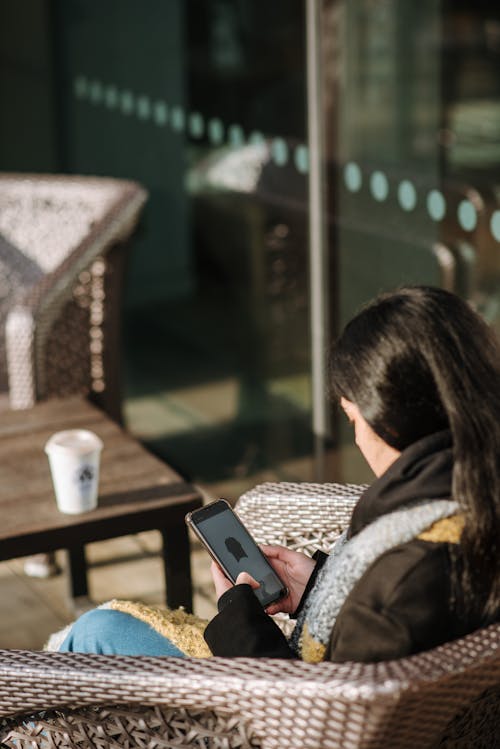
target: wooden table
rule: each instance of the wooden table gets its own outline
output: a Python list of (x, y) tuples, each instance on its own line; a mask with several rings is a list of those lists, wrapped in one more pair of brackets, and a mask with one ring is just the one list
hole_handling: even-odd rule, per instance
[[(171, 607), (184, 606), (192, 611), (192, 593), (189, 540), (184, 520), (185, 513), (202, 505), (202, 499), (198, 491), (164, 463), (149, 453), (134, 439), (122, 430), (101, 411), (82, 398), (74, 397), (45, 402), (27, 410), (2, 412), (0, 422), (0, 561), (63, 548), (67, 550), (70, 575), (70, 591), (73, 599), (87, 595), (87, 569), (83, 544), (154, 529), (162, 533), (167, 605)], [(47, 457), (44, 452), (44, 446), (49, 436), (58, 430), (86, 427), (96, 433), (103, 441), (98, 509), (78, 515), (61, 514), (57, 509)]]

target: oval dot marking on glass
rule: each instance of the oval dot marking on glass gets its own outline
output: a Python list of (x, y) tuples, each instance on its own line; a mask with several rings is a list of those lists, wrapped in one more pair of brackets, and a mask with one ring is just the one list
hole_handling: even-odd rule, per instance
[(459, 223), (462, 228), (467, 231), (471, 231), (474, 230), (477, 224), (477, 214), (474, 205), (468, 200), (464, 200), (459, 203), (457, 214)]
[(141, 96), (137, 101), (137, 116), (142, 120), (146, 120), (150, 118), (151, 112), (151, 106), (150, 101), (148, 96)]
[(190, 115), (189, 120), (189, 131), (191, 136), (197, 138), (203, 137), (204, 129), (204, 121), (202, 116), (199, 112), (195, 112)]
[(231, 146), (238, 147), (243, 146), (245, 141), (245, 137), (243, 129), (240, 125), (234, 124), (229, 127), (228, 132), (228, 140)]
[(429, 215), (433, 220), (438, 221), (442, 220), (446, 212), (446, 203), (444, 197), (440, 191), (435, 188), (428, 193), (427, 200), (427, 208)]
[(289, 157), (289, 151), (288, 146), (286, 142), (283, 138), (274, 138), (271, 147), (271, 151), (272, 157), (276, 165), (283, 166), (287, 164)]
[(302, 144), (297, 146), (294, 153), (294, 160), (295, 166), (298, 172), (302, 174), (308, 173), (309, 169), (309, 151), (306, 145)]
[(130, 90), (124, 90), (121, 95), (121, 110), (123, 114), (128, 115), (132, 113), (134, 106), (134, 96)]
[(223, 124), (220, 119), (216, 118), (212, 118), (208, 123), (208, 134), (210, 142), (214, 145), (219, 145), (223, 141), (224, 137), (224, 129)]
[(77, 76), (74, 81), (74, 92), (77, 98), (85, 98), (88, 92), (88, 84), (87, 80), (85, 76)]
[(493, 236), (496, 240), (500, 242), (500, 210), (497, 210), (492, 214), (490, 224), (491, 232)]
[(388, 181), (386, 176), (383, 172), (379, 171), (375, 171), (371, 176), (370, 181), (370, 188), (373, 198), (379, 202), (383, 201), (387, 198), (389, 191), (389, 186)]
[(253, 131), (249, 136), (248, 141), (250, 144), (255, 145), (264, 145), (265, 143), (265, 138), (262, 132), (258, 131)]
[(171, 118), (170, 118), (172, 129), (177, 132), (181, 132), (184, 128), (185, 124), (185, 116), (183, 108), (179, 106), (174, 106), (171, 111)]
[(114, 109), (118, 104), (119, 96), (117, 87), (113, 85), (110, 85), (106, 88), (104, 97), (106, 106), (110, 109)]
[(154, 103), (153, 108), (153, 118), (156, 125), (161, 126), (165, 125), (168, 120), (168, 108), (166, 104), (163, 100), (159, 100)]
[(417, 194), (414, 185), (408, 180), (402, 180), (398, 187), (398, 200), (403, 210), (407, 211), (411, 211), (415, 208), (417, 201)]
[(102, 84), (97, 80), (91, 82), (89, 89), (89, 95), (91, 102), (96, 104), (100, 102), (102, 98), (103, 89), (102, 88)]
[(362, 185), (362, 175), (361, 170), (357, 163), (350, 162), (345, 165), (344, 170), (344, 182), (348, 190), (352, 192), (356, 192), (359, 191)]

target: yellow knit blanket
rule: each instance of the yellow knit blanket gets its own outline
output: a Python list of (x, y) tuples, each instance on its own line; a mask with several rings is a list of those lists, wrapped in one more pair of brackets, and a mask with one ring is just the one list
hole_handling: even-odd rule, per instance
[(202, 635), (208, 622), (182, 609), (173, 610), (150, 606), (137, 602), (121, 600), (112, 600), (109, 604), (109, 608), (128, 614), (148, 624), (161, 635), (167, 638), (188, 657), (204, 658), (211, 657), (212, 654)]

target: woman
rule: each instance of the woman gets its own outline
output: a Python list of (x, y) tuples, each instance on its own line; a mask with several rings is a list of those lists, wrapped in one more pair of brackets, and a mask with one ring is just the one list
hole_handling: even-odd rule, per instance
[[(287, 597), (264, 611), (251, 591), (257, 584), (243, 572), (233, 587), (216, 565), (211, 566), (220, 611), (205, 629), (204, 637), (214, 655), (298, 658), (314, 663), (322, 660), (371, 662), (414, 654), (463, 635), (498, 618), (500, 610), (499, 544), (500, 532), (500, 347), (491, 330), (465, 302), (449, 292), (430, 287), (408, 287), (379, 296), (349, 323), (332, 351), (330, 375), (332, 387), (354, 428), (356, 443), (377, 477), (357, 503), (347, 532), (339, 539), (329, 557), (320, 553), (313, 559), (278, 546), (262, 548), (290, 591)], [(74, 626), (62, 649), (105, 650), (116, 641), (117, 622), (93, 612)], [(286, 611), (298, 619), (295, 631), (289, 642), (268, 614)], [(162, 655), (141, 642), (142, 634), (135, 634), (136, 651)], [(120, 621), (121, 630), (138, 625)]]

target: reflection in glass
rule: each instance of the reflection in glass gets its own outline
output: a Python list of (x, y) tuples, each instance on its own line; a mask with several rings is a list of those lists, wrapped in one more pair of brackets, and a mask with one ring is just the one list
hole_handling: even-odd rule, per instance
[(375, 171), (370, 178), (370, 189), (372, 194), (375, 199), (380, 202), (386, 200), (389, 193), (389, 185), (388, 180), (386, 176), (383, 172), (379, 171)]
[(460, 202), (458, 209), (458, 218), (460, 225), (464, 230), (468, 231), (472, 231), (476, 226), (477, 222), (477, 218), (475, 209), (473, 204), (468, 200), (464, 200)]
[(427, 207), (429, 215), (434, 221), (440, 221), (444, 218), (446, 211), (446, 203), (442, 194), (439, 190), (433, 189), (428, 193), (427, 200)]
[[(312, 461), (308, 190), (310, 171), (307, 117), (305, 5), (301, 0), (184, 0), (154, 1), (114, 0), (99, 4), (68, 0), (54, 5), (59, 67), (55, 89), (60, 95), (61, 164), (67, 172), (104, 174), (139, 179), (151, 193), (144, 222), (131, 259), (127, 292), (127, 410), (130, 428), (186, 475), (202, 481), (238, 480), (244, 489), (262, 476), (310, 479)], [(500, 330), (500, 14), (495, 3), (379, 0), (320, 0), (321, 24), (316, 40), (321, 53), (322, 139), (313, 146), (323, 148), (324, 221), (327, 231), (324, 286), (329, 296), (327, 314), (333, 336), (361, 305), (382, 289), (409, 282), (441, 284), (470, 298), (493, 325)], [(323, 478), (361, 480), (366, 477), (348, 438), (332, 412), (332, 442), (349, 461), (333, 450)]]
[[(403, 283), (434, 283), (450, 288), (471, 299), (493, 325), (500, 329), (500, 266), (498, 210), (500, 193), (500, 13), (494, 4), (483, 2), (440, 3), (436, 0), (425, 0), (417, 4), (393, 0), (341, 2), (322, 0), (324, 115), (326, 139), (326, 204), (331, 207), (329, 251), (330, 265), (337, 270), (337, 282), (331, 287), (333, 328), (339, 329), (359, 307), (379, 291)], [(331, 473), (355, 481), (365, 474), (348, 444), (352, 442), (343, 424), (334, 417), (333, 433), (344, 457)], [(362, 184), (361, 175), (369, 175), (367, 184)]]
[(417, 201), (417, 194), (414, 185), (408, 180), (403, 180), (398, 187), (398, 199), (401, 206), (405, 211), (410, 211), (414, 209), (416, 205)]

